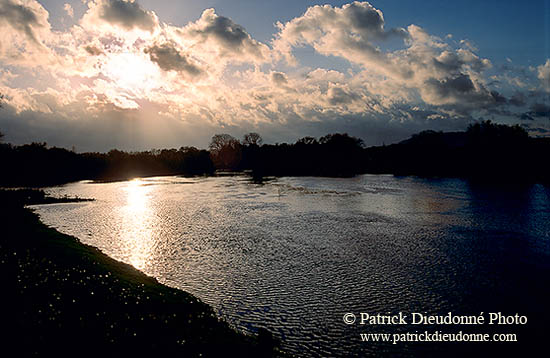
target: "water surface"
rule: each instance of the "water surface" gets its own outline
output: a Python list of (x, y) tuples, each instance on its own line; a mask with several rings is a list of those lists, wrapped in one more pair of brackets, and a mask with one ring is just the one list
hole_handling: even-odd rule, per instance
[[(550, 189), (540, 185), (495, 188), (455, 179), (427, 179), (366, 175), (348, 179), (314, 178), (282, 178), (262, 184), (253, 184), (244, 176), (200, 178), (161, 177), (111, 183), (80, 182), (48, 189), (49, 194), (96, 198), (94, 202), (46, 205), (35, 207), (45, 223), (100, 249), (112, 257), (131, 264), (162, 282), (192, 293), (215, 308), (218, 314), (240, 330), (253, 331), (264, 326), (281, 340), (283, 348), (304, 357), (338, 357), (379, 355), (381, 351), (396, 356), (414, 356), (433, 347), (411, 343), (397, 345), (360, 342), (359, 333), (384, 331), (379, 327), (346, 326), (341, 318), (345, 312), (369, 312), (376, 313), (417, 312), (469, 314), (502, 310), (512, 314), (547, 315), (548, 282), (550, 247)], [(408, 330), (402, 327), (391, 327), (390, 332)]]

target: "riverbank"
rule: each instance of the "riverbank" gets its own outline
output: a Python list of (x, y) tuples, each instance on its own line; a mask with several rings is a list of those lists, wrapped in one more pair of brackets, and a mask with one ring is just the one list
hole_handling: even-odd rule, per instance
[(80, 243), (76, 238), (62, 234), (42, 224), (37, 215), (24, 208), (24, 204), (41, 203), (39, 194), (34, 198), (26, 192), (15, 194), (2, 191), (0, 223), (3, 232), (0, 247), (1, 284), (5, 302), (2, 308), (2, 323), (4, 330), (8, 332), (3, 349), (7, 351), (20, 352), (19, 356), (135, 356), (175, 354), (187, 357), (217, 357), (221, 356), (260, 357), (275, 356), (271, 335), (262, 331), (258, 337), (246, 336), (235, 331), (217, 318), (212, 308), (187, 293), (162, 285), (129, 265), (114, 260), (92, 247)]

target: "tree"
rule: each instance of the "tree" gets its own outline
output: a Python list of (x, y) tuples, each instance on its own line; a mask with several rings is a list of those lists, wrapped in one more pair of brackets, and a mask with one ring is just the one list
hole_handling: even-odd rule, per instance
[(317, 139), (313, 137), (307, 136), (300, 139), (295, 143), (298, 145), (317, 145), (318, 143)]
[(466, 132), (468, 139), (472, 142), (477, 144), (482, 143), (493, 145), (497, 142), (507, 144), (517, 142), (525, 141), (529, 138), (527, 131), (523, 128), (516, 124), (516, 125), (511, 126), (495, 123), (489, 120), (485, 121), (477, 122), (473, 124), (470, 124)]
[(211, 158), (216, 168), (221, 169), (236, 169), (241, 161), (242, 154), (240, 141), (228, 134), (215, 134), (212, 138), (209, 148)]
[(362, 139), (350, 136), (346, 133), (340, 134), (342, 133), (337, 133), (333, 134), (329, 134), (320, 138), (319, 141), (320, 144), (327, 145), (340, 148), (363, 148), (364, 144)]
[(250, 132), (252, 133), (245, 134), (243, 138), (242, 144), (245, 146), (260, 146), (263, 142), (263, 140), (259, 134), (254, 132)]

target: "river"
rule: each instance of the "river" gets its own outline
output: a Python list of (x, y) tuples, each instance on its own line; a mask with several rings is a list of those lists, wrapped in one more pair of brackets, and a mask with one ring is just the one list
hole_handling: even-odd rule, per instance
[[(459, 179), (429, 179), (375, 175), (365, 175), (351, 178), (284, 177), (256, 184), (243, 175), (201, 178), (157, 177), (110, 183), (79, 182), (46, 189), (53, 196), (75, 196), (97, 199), (89, 202), (33, 206), (43, 222), (100, 249), (114, 258), (129, 263), (163, 283), (190, 292), (212, 306), (220, 316), (238, 329), (252, 332), (263, 326), (280, 340), (282, 348), (301, 357), (375, 356), (382, 352), (395, 356), (413, 356), (433, 350), (430, 345), (407, 342), (397, 344), (362, 342), (359, 333), (424, 331), (429, 328), (443, 331), (454, 327), (375, 326), (343, 323), (343, 314), (350, 313), (392, 314), (418, 312), (433, 314), (477, 315), (501, 311), (507, 314), (524, 314), (533, 322), (535, 316), (548, 316), (547, 302), (550, 265), (550, 188), (539, 185), (519, 185), (512, 188), (475, 184)], [(523, 328), (512, 326), (507, 331)]]

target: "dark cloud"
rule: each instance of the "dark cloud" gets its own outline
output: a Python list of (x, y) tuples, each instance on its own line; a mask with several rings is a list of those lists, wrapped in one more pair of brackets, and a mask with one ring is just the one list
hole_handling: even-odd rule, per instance
[(526, 102), (526, 99), (524, 94), (520, 92), (516, 92), (509, 100), (509, 104), (513, 105), (518, 107), (525, 106)]
[(433, 58), (434, 67), (443, 72), (447, 72), (452, 73), (458, 72), (464, 63), (459, 58), (457, 54), (452, 52), (446, 52), (437, 58)]
[(100, 3), (99, 16), (100, 18), (112, 24), (114, 24), (126, 29), (138, 28), (149, 31), (153, 30), (156, 23), (154, 16), (149, 12), (143, 9), (137, 2), (133, 2), (121, 0), (104, 0)]
[(406, 30), (394, 28), (386, 32), (384, 29), (384, 19), (382, 13), (367, 3), (355, 2), (343, 7), (343, 15), (349, 19), (352, 31), (361, 34), (365, 39), (369, 38), (376, 39), (384, 39), (391, 36), (395, 36), (404, 38), (408, 36)]
[(240, 54), (247, 56), (247, 60), (250, 60), (250, 56), (257, 58), (263, 58), (263, 51), (267, 49), (266, 46), (253, 39), (246, 31), (244, 27), (234, 22), (229, 18), (217, 15), (214, 9), (206, 9), (203, 13), (199, 21), (190, 27), (190, 35), (199, 37), (204, 42), (212, 40), (218, 44), (222, 50), (221, 55), (229, 53), (236, 54)]
[(88, 45), (84, 47), (84, 48), (88, 54), (92, 55), (93, 56), (97, 56), (103, 54), (103, 51), (95, 46), (91, 45)]
[(531, 106), (530, 110), (527, 114), (533, 117), (546, 117), (550, 120), (550, 106), (542, 103), (536, 103)]
[(217, 60), (240, 62), (265, 62), (269, 57), (270, 50), (268, 46), (255, 40), (246, 31), (244, 27), (234, 22), (229, 18), (217, 15), (214, 9), (210, 8), (203, 11), (201, 17), (196, 21), (176, 31), (186, 41), (194, 41), (194, 49), (199, 52), (203, 51), (207, 53), (217, 52)]
[(245, 30), (241, 25), (235, 23), (230, 19), (226, 17), (220, 16), (216, 16), (213, 20), (209, 25), (202, 30), (204, 34), (212, 35), (219, 40), (227, 45), (237, 47), (241, 46), (245, 40), (249, 39), (249, 36)]
[(469, 92), (473, 92), (475, 88), (473, 83), (469, 76), (465, 74), (461, 74), (455, 77), (451, 77), (440, 80), (433, 78), (426, 80), (426, 86), (430, 87), (440, 98), (454, 97), (458, 95), (462, 95)]
[(509, 101), (507, 99), (498, 92), (496, 91), (491, 91), (490, 94), (493, 99), (495, 103), (500, 104), (505, 104)]
[(468, 75), (462, 73), (455, 76), (447, 77), (443, 79), (430, 78), (425, 83), (424, 92), (423, 97), (430, 103), (459, 115), (467, 116), (472, 114), (472, 111), (478, 111), (482, 110), (493, 115), (497, 115), (507, 117), (517, 117), (519, 114), (509, 111), (509, 99), (496, 90), (488, 90), (482, 83), (476, 82)]
[(490, 62), (481, 59), (469, 51), (464, 49), (460, 49), (454, 52), (448, 51), (444, 51), (437, 57), (432, 59), (434, 67), (439, 71), (448, 74), (458, 74), (462, 70), (464, 66), (467, 66), (474, 71), (479, 73), (490, 67)]
[(328, 92), (329, 103), (332, 105), (349, 104), (356, 100), (360, 98), (360, 96), (354, 93), (351, 93), (339, 87), (331, 87)]
[(190, 60), (188, 56), (179, 52), (174, 46), (173, 44), (167, 43), (160, 45), (155, 45), (145, 49), (145, 53), (149, 54), (151, 61), (155, 62), (163, 71), (169, 71), (184, 72), (192, 76), (196, 76), (201, 74), (202, 70)]
[(529, 115), (530, 114), (525, 113), (520, 116), (520, 120), (528, 120), (532, 121), (535, 119)]
[(469, 61), (464, 61), (464, 64), (470, 66), (470, 68), (474, 71), (479, 73), (491, 67), (491, 66), (490, 62), (486, 61), (483, 60), (477, 57), (473, 57), (468, 60)]
[(0, 1), (0, 23), (4, 22), (8, 24), (16, 30), (23, 32), (28, 39), (34, 43), (39, 44), (37, 37), (34, 32), (33, 28), (41, 27), (45, 26), (39, 22), (38, 17), (32, 9), (23, 5), (14, 3), (13, 1), (7, 0)]
[(279, 86), (285, 85), (289, 82), (288, 81), (285, 74), (280, 72), (272, 72), (271, 77), (273, 82)]

